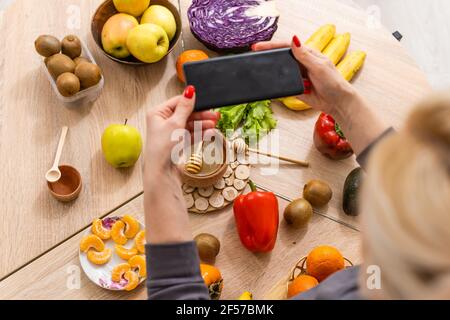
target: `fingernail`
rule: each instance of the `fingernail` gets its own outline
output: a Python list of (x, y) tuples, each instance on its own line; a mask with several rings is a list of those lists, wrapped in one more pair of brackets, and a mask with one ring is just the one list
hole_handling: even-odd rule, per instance
[(188, 99), (192, 99), (195, 93), (195, 87), (191, 85), (190, 85), (188, 86), (187, 86), (184, 92), (184, 97)]
[(216, 112), (217, 120), (220, 120), (221, 118), (221, 113), (220, 112)]
[(256, 47), (256, 44), (252, 44), (251, 46), (251, 50), (254, 51), (255, 51)]
[(293, 41), (296, 47), (300, 48), (301, 47), (301, 43), (298, 37), (296, 35), (293, 37)]
[(311, 89), (309, 89), (305, 88), (303, 94), (307, 94), (305, 95), (310, 94), (312, 93)]
[(303, 79), (305, 89), (306, 88), (310, 88), (312, 85), (311, 81), (308, 79)]

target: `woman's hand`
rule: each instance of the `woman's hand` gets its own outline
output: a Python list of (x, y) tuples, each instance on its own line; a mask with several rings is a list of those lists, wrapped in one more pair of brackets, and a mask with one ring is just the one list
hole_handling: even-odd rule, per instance
[(174, 97), (163, 104), (153, 108), (147, 113), (147, 131), (144, 166), (144, 202), (146, 229), (152, 231), (147, 233), (147, 242), (153, 244), (182, 242), (192, 240), (188, 217), (182, 192), (178, 169), (171, 158), (172, 150), (179, 142), (172, 139), (173, 132), (181, 129), (194, 130), (194, 122), (200, 122), (202, 130), (207, 130), (215, 127), (219, 118), (219, 114), (214, 112), (193, 113), (195, 101), (195, 88), (189, 85), (182, 96)]
[(312, 86), (310, 92), (296, 97), (312, 107), (320, 111), (330, 114), (334, 114), (336, 109), (344, 105), (355, 93), (353, 88), (342, 76), (330, 60), (326, 56), (319, 52), (302, 45), (296, 35), (291, 43), (287, 42), (261, 42), (254, 45), (251, 50), (258, 51), (287, 47), (291, 46), (295, 57), (305, 70), (304, 76), (310, 80)]
[(253, 51), (259, 51), (291, 46), (293, 54), (304, 70), (304, 74), (310, 81), (312, 86), (309, 94), (304, 94), (296, 97), (317, 110), (324, 112), (333, 116), (350, 142), (354, 151), (358, 155), (373, 141), (389, 127), (383, 123), (371, 109), (367, 103), (356, 91), (350, 83), (346, 81), (333, 64), (326, 56), (312, 49), (302, 45), (297, 36), (294, 36), (291, 43), (285, 42), (261, 42), (252, 46)]

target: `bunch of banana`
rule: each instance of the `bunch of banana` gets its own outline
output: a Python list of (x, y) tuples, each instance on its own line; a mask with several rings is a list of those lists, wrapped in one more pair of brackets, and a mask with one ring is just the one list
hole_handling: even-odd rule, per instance
[[(357, 73), (364, 63), (366, 57), (366, 53), (361, 51), (352, 52), (342, 60), (348, 49), (350, 44), (351, 36), (349, 33), (340, 34), (336, 35), (336, 25), (328, 24), (319, 28), (305, 43), (309, 47), (321, 52), (331, 60), (337, 67), (337, 68), (347, 81), (351, 81), (355, 74)], [(290, 109), (298, 111), (306, 110), (312, 108), (304, 102), (294, 97), (281, 98), (280, 100), (284, 105)]]

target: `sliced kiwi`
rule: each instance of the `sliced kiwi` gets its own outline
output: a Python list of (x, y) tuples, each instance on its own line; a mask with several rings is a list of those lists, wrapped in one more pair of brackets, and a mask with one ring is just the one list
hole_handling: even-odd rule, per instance
[(85, 62), (90, 63), (90, 60), (86, 59), (88, 58), (82, 57), (78, 57), (74, 59), (74, 61), (76, 65), (77, 66), (82, 63)]
[(61, 50), (61, 43), (56, 37), (48, 35), (41, 35), (36, 39), (35, 44), (36, 51), (41, 55), (47, 58), (56, 54), (60, 52)]
[(57, 82), (56, 82), (58, 90), (64, 97), (70, 97), (74, 95), (79, 92), (81, 87), (80, 82), (77, 76), (76, 77), (73, 73), (67, 72), (62, 74), (57, 78)]
[(73, 35), (68, 35), (63, 39), (61, 43), (62, 47), (62, 50), (61, 48), (62, 53), (73, 59), (78, 57), (80, 56), (82, 51), (81, 42), (77, 36)]
[(75, 71), (75, 67), (76, 67), (75, 63), (72, 59), (67, 56), (63, 54), (57, 54), (48, 59), (47, 63), (47, 67), (50, 73), (54, 79), (56, 79), (62, 74), (68, 72), (72, 73)]
[(94, 86), (100, 82), (102, 76), (101, 73), (101, 69), (96, 65), (92, 63), (88, 63), (84, 62), (85, 63), (81, 63), (76, 67), (75, 71), (75, 75), (80, 79), (81, 87), (84, 89)]

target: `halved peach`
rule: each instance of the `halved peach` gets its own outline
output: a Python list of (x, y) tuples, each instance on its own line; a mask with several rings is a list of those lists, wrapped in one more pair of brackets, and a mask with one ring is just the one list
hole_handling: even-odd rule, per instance
[(86, 252), (91, 248), (95, 249), (96, 251), (100, 252), (104, 251), (105, 247), (105, 245), (102, 239), (101, 239), (96, 235), (90, 235), (83, 237), (80, 243), (80, 249), (82, 252)]
[(115, 222), (112, 227), (111, 230), (111, 237), (115, 243), (122, 245), (124, 245), (127, 241), (128, 240), (126, 236), (124, 234), (125, 223), (124, 222), (119, 220), (120, 221)]
[(125, 260), (129, 260), (130, 259), (138, 254), (138, 250), (134, 247), (133, 247), (129, 249), (124, 247), (124, 246), (117, 244), (115, 246), (115, 251), (117, 255), (121, 258)]
[(127, 291), (130, 291), (135, 289), (139, 284), (139, 277), (137, 273), (133, 271), (127, 271), (124, 275), (124, 277), (128, 282), (124, 289)]
[(128, 262), (132, 269), (137, 269), (139, 273), (138, 273), (140, 277), (146, 277), (146, 265), (145, 256), (140, 255), (136, 255), (134, 256), (128, 260)]
[(92, 224), (91, 230), (93, 234), (97, 235), (100, 238), (104, 240), (108, 240), (111, 236), (111, 230), (106, 229), (103, 225), (103, 223), (102, 219), (95, 219)]
[(109, 248), (104, 248), (106, 249), (100, 252), (92, 250), (88, 250), (87, 257), (89, 261), (97, 265), (101, 265), (105, 264), (111, 259), (112, 255), (112, 250)]
[(121, 219), (125, 224), (126, 225), (124, 233), (127, 238), (129, 239), (134, 238), (139, 231), (140, 229), (140, 225), (138, 221), (133, 217), (129, 215), (126, 215), (121, 218)]
[(145, 234), (145, 230), (142, 230), (136, 235), (135, 240), (135, 245), (138, 250), (141, 254), (145, 254), (145, 245), (146, 241)]
[(112, 270), (111, 278), (113, 282), (120, 282), (125, 273), (131, 270), (131, 266), (127, 263), (123, 263), (114, 267)]

